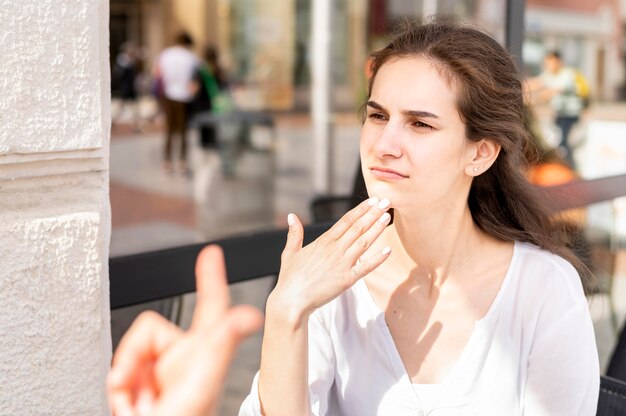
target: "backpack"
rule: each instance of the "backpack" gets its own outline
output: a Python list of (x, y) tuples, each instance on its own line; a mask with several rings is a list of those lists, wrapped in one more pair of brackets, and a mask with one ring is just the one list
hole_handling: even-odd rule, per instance
[(575, 77), (576, 93), (581, 99), (585, 108), (589, 106), (590, 96), (590, 91), (589, 84), (582, 72), (574, 68), (573, 70)]
[(215, 113), (228, 113), (234, 110), (234, 103), (228, 89), (224, 88), (220, 88), (217, 78), (213, 74), (206, 66), (200, 67), (200, 76), (206, 92), (210, 98), (212, 111)]

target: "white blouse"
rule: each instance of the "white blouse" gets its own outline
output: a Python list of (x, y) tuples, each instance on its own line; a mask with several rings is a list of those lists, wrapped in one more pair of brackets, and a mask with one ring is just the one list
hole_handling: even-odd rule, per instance
[[(599, 390), (599, 363), (592, 323), (579, 276), (573, 267), (563, 259), (529, 244), (516, 243), (511, 263), (501, 287), (486, 315), (476, 323), (473, 332), (447, 378), (438, 385), (412, 385), (385, 321), (384, 313), (374, 302), (363, 279), (334, 300), (316, 311), (309, 319), (309, 396), (313, 415), (349, 416), (390, 415), (397, 416), (432, 415), (436, 416), (461, 415), (552, 415), (556, 416), (595, 415)], [(241, 406), (239, 416), (261, 415), (258, 394), (258, 373), (253, 382), (251, 392)]]

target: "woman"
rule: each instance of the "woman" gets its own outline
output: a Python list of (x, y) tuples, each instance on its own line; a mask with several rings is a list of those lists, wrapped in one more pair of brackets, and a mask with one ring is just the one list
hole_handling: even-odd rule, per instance
[(479, 31), (443, 22), (408, 27), (385, 48), (374, 54), (360, 147), (362, 168), (370, 199), (353, 209), (318, 240), (303, 248), (303, 226), (294, 214), (289, 215), (289, 233), (277, 285), (268, 299), (260, 371), (254, 381), (251, 393), (242, 406), (239, 415), (469, 415), (595, 415), (599, 384), (599, 368), (592, 324), (577, 268), (585, 268), (554, 236), (554, 228), (524, 176), (524, 151), (529, 144), (529, 133), (525, 127), (521, 78), (509, 54), (493, 39)]
[[(208, 111), (219, 113), (230, 111), (230, 109), (219, 108), (221, 104), (220, 99), (223, 101), (223, 91), (228, 89), (228, 84), (226, 74), (219, 64), (219, 56), (216, 48), (212, 46), (207, 46), (204, 52), (204, 61), (202, 65), (197, 68), (194, 78), (195, 94), (193, 109), (194, 113), (198, 113)], [(206, 149), (216, 148), (218, 143), (217, 136), (217, 127), (211, 124), (207, 124), (200, 127), (200, 145)]]

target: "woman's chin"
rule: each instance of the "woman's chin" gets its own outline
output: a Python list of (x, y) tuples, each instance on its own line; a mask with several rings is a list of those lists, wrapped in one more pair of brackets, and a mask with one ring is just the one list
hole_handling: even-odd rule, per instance
[(390, 200), (393, 205), (394, 199), (393, 197), (395, 193), (390, 187), (383, 183), (377, 182), (379, 183), (372, 183), (367, 185), (368, 195), (371, 197), (377, 197), (381, 200), (385, 198)]

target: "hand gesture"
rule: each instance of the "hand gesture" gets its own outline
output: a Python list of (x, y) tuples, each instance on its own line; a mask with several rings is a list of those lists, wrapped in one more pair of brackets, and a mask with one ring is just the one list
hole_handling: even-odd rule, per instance
[(376, 268), (387, 259), (390, 252), (388, 246), (367, 258), (361, 258), (371, 245), (381, 234), (390, 220), (390, 214), (386, 212), (391, 205), (387, 199), (380, 201), (374, 196), (347, 213), (325, 233), (312, 243), (303, 248), (303, 225), (293, 213), (289, 215), (289, 231), (285, 248), (282, 255), (281, 268), (277, 285), (271, 296), (272, 300), (279, 299), (280, 306), (290, 313), (295, 313), (297, 317), (306, 316), (333, 299), (352, 286), (358, 280)]
[(247, 336), (258, 330), (262, 324), (262, 317), (259, 311), (249, 306), (228, 307), (230, 302), (222, 250), (217, 246), (207, 246), (199, 255), (196, 264), (197, 302), (190, 330), (185, 332), (154, 312), (144, 312), (136, 320), (122, 339), (114, 357), (112, 369), (108, 378), (108, 395), (111, 408), (116, 416), (172, 415), (185, 416), (209, 416), (215, 408), (228, 367), (238, 344)]

